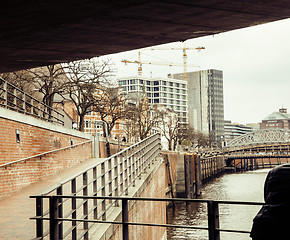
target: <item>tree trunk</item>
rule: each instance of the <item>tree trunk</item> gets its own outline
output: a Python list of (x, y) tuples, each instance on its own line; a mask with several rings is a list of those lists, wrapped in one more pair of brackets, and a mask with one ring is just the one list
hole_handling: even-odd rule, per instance
[(85, 132), (84, 131), (84, 115), (79, 115), (79, 131)]

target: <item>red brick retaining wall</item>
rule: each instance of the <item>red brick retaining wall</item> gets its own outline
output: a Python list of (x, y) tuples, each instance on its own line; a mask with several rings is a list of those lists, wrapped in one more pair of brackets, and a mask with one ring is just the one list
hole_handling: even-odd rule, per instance
[(40, 157), (36, 157), (17, 163), (12, 164), (6, 167), (0, 167), (0, 198), (6, 195), (19, 190), (24, 187), (41, 180), (48, 176), (56, 173), (66, 168), (70, 167), (87, 159), (91, 158), (92, 149), (92, 145), (90, 141), (86, 142), (86, 143), (53, 152), (54, 153), (48, 153)]
[[(48, 151), (65, 147), (71, 145), (71, 138), (74, 144), (86, 141), (87, 139), (49, 130), (49, 129), (42, 128), (19, 122), (3, 118), (0, 118), (0, 165), (6, 163), (17, 160), (23, 158), (35, 155)], [(16, 139), (16, 130), (18, 130), (20, 135), (20, 142), (18, 143)]]

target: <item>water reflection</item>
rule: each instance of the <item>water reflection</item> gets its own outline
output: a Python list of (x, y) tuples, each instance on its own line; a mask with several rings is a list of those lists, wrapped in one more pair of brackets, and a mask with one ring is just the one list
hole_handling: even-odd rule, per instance
[[(231, 174), (227, 174), (216, 179), (203, 187), (201, 199), (205, 199), (243, 201), (252, 201), (263, 202), (263, 192), (264, 182), (269, 169), (264, 169), (250, 172)], [(260, 206), (228, 205), (222, 204), (219, 209), (220, 221), (220, 227), (223, 229), (245, 230), (247, 231), (251, 230), (252, 220), (260, 208)], [(207, 207), (205, 203), (194, 203), (190, 204), (177, 204), (173, 207), (168, 209), (168, 224), (176, 224), (207, 227)], [(185, 239), (208, 240), (208, 234), (206, 230), (178, 229), (168, 229), (168, 239)], [(221, 240), (246, 240), (251, 239), (248, 234), (232, 233), (227, 233), (221, 232)]]

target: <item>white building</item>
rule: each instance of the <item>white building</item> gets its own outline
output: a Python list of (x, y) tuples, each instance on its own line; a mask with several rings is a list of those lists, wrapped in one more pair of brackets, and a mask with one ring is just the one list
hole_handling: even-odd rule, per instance
[(145, 92), (148, 99), (150, 105), (160, 105), (166, 108), (170, 109), (174, 111), (178, 114), (179, 122), (182, 123), (188, 123), (187, 110), (187, 81), (170, 78), (147, 78), (139, 76), (134, 76), (132, 77), (125, 77), (117, 79), (119, 84), (122, 88), (122, 91), (128, 93), (128, 95), (134, 98), (140, 96)]

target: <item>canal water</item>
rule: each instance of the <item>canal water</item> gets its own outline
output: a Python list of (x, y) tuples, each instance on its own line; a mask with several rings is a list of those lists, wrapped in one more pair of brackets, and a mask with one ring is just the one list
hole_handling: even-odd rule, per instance
[[(244, 201), (250, 201), (263, 202), (263, 192), (264, 182), (269, 169), (260, 170), (238, 173), (226, 174), (218, 178), (203, 186), (201, 199), (221, 200)], [(262, 206), (236, 205), (223, 205), (219, 205), (220, 227), (222, 229), (241, 230), (250, 231), (252, 224), (252, 220)], [(167, 215), (168, 224), (175, 224), (207, 227), (207, 208), (206, 203), (193, 203), (191, 204), (177, 204), (173, 207), (169, 207), (167, 211)], [(168, 228), (167, 232), (168, 240), (188, 239), (199, 240), (208, 240), (208, 234), (207, 230), (191, 230), (193, 229)], [(250, 240), (249, 234), (221, 232), (221, 240)]]

